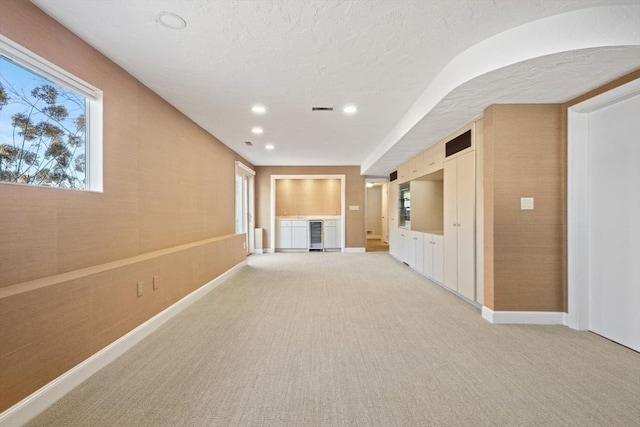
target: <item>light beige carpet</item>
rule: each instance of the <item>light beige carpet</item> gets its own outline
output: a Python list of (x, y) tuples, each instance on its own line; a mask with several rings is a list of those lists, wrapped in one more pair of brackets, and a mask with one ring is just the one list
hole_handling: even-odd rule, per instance
[(561, 326), (496, 326), (483, 321), (478, 310), (392, 259), (388, 254), (305, 253), (252, 256), (245, 268), (55, 404), (30, 424), (34, 426), (498, 426), (634, 426), (640, 421), (640, 354), (587, 332), (577, 332)]

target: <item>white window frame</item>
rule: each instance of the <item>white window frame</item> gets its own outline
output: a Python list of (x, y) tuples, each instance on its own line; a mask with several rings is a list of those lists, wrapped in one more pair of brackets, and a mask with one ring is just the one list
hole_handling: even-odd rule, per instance
[[(86, 165), (85, 187), (82, 191), (103, 192), (103, 92), (15, 42), (0, 34), (0, 55), (1, 55), (33, 72), (42, 76), (54, 82), (59, 85), (75, 91), (87, 98), (85, 149)], [(54, 188), (63, 189), (65, 188), (48, 186), (45, 188)]]

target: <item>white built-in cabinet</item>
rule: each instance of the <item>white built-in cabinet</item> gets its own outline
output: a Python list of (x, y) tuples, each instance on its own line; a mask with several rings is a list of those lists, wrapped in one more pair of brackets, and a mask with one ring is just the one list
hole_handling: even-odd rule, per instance
[[(276, 249), (295, 250), (305, 250), (309, 249), (309, 219), (278, 219), (276, 222)], [(323, 224), (322, 245), (323, 249), (341, 249), (342, 245), (341, 220), (337, 219), (326, 219), (322, 220)]]
[(280, 249), (308, 249), (308, 220), (277, 220), (277, 238), (276, 247)]
[(476, 163), (475, 151), (470, 151), (444, 162), (444, 282), (445, 286), (457, 292), (470, 300), (475, 300), (475, 178)]
[[(471, 123), (451, 137), (436, 143), (398, 167), (396, 180), (389, 183), (388, 215), (389, 219), (389, 250), (391, 255), (432, 280), (450, 289), (471, 301), (481, 302), (482, 295), (478, 295), (476, 271), (476, 142), (476, 123)], [(411, 229), (399, 228), (399, 185), (409, 182), (411, 197)], [(438, 181), (442, 182), (441, 186), (436, 185)]]
[(340, 220), (324, 220), (324, 249), (336, 249), (341, 248), (341, 239)]
[(443, 283), (444, 279), (444, 257), (443, 236), (441, 235), (431, 234), (425, 233), (423, 238), (424, 248), (424, 275), (439, 283)]

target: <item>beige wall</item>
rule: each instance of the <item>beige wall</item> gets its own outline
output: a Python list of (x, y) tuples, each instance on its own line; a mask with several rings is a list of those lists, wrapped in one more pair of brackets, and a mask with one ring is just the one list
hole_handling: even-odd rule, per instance
[[(27, 1), (1, 0), (0, 5), (0, 33), (104, 91), (104, 193), (93, 193), (0, 183), (0, 412), (15, 403), (187, 294), (243, 260), (242, 236), (234, 235), (234, 161), (242, 159), (135, 79)], [(145, 281), (145, 295), (136, 298), (136, 282)], [(160, 275), (161, 287), (152, 292), (151, 277)]]
[(381, 236), (382, 232), (382, 185), (377, 185), (370, 188), (366, 188), (366, 218), (367, 230), (372, 230), (372, 235)]
[[(484, 246), (485, 268), (484, 280), (485, 292), (484, 304), (493, 310), (508, 311), (564, 311), (563, 232), (565, 219), (563, 215), (565, 168), (561, 105), (493, 105), (484, 111), (484, 198), (485, 242)], [(534, 197), (535, 210), (520, 210), (520, 197)]]
[(424, 232), (432, 232), (443, 231), (444, 191), (442, 178), (442, 174), (437, 174), (440, 180), (427, 180), (429, 179), (411, 181), (410, 187), (411, 207), (411, 229)]
[[(346, 237), (346, 248), (364, 248), (366, 245), (364, 215), (364, 192), (365, 186), (364, 177), (360, 175), (360, 166), (264, 166), (256, 168), (256, 179), (255, 183), (256, 199), (256, 226), (265, 230), (264, 238), (265, 246), (269, 245), (270, 239), (271, 215), (270, 211), (271, 175), (346, 175), (346, 227), (345, 231)], [(351, 205), (359, 206), (359, 211), (351, 211), (347, 208)]]
[(316, 215), (329, 216), (341, 214), (341, 179), (280, 179), (276, 181), (276, 216), (311, 216)]

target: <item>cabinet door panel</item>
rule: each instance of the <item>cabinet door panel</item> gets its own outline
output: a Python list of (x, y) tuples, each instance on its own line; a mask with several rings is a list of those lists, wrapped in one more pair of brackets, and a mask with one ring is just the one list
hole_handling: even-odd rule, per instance
[(430, 278), (434, 277), (433, 276), (433, 252), (432, 235), (428, 234), (424, 234), (423, 248), (424, 270), (424, 275)]
[(436, 171), (442, 169), (444, 165), (444, 142), (439, 142), (431, 147), (431, 160), (430, 160), (432, 171)]
[(285, 249), (291, 249), (291, 226), (283, 226), (281, 225), (278, 230), (276, 248)]
[(324, 235), (324, 247), (332, 249), (338, 248), (336, 234), (336, 229), (335, 225), (331, 226), (327, 225), (327, 222), (325, 222)]
[(304, 249), (308, 248), (307, 227), (291, 227), (291, 247), (297, 249)]
[(419, 274), (424, 274), (424, 234), (420, 232), (414, 232), (415, 261), (413, 267)]
[(444, 163), (444, 180), (443, 184), (444, 190), (444, 225), (443, 229), (444, 233), (444, 285), (456, 291), (458, 290), (458, 280), (457, 237), (458, 231), (457, 222), (457, 199), (458, 177), (458, 163), (455, 159)]
[(438, 235), (434, 235), (432, 248), (433, 252), (433, 274), (432, 279), (440, 283), (444, 283), (444, 255), (443, 240), (443, 236)]
[(457, 197), (458, 229), (458, 292), (470, 300), (475, 300), (475, 152), (472, 151), (457, 158), (458, 166), (458, 183), (457, 187), (458, 191)]

